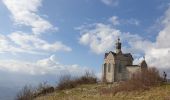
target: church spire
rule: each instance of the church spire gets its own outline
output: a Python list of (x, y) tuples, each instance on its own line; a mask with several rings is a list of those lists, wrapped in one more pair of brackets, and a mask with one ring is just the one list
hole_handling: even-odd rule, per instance
[(119, 36), (118, 39), (115, 45), (116, 45), (116, 53), (121, 53), (121, 44)]
[(145, 60), (145, 54), (143, 57), (143, 60)]

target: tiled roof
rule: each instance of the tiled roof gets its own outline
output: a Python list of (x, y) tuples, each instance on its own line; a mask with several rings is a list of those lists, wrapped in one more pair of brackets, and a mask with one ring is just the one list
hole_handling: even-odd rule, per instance
[[(109, 52), (109, 53), (105, 53), (104, 59), (105, 58), (107, 57), (110, 52), (111, 52), (113, 56), (117, 56), (115, 55), (117, 54), (112, 51)], [(132, 53), (130, 53), (122, 54), (126, 57), (129, 57), (133, 59), (132, 55), (130, 54)]]

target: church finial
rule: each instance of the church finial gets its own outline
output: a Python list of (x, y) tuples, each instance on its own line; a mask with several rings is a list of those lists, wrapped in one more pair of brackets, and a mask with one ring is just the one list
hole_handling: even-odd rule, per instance
[(118, 43), (120, 43), (120, 38), (118, 36)]

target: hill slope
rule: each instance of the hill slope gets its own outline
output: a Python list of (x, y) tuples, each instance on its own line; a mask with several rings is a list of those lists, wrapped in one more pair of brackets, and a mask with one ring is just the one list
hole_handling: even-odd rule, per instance
[(150, 90), (146, 91), (142, 91), (124, 92), (120, 92), (113, 96), (114, 95), (100, 95), (100, 94), (99, 90), (104, 87), (111, 87), (111, 85), (99, 85), (96, 84), (92, 85), (82, 85), (76, 88), (67, 90), (57, 91), (53, 93), (43, 96), (38, 97), (34, 100), (170, 100), (170, 85), (165, 85), (158, 87), (151, 88)]

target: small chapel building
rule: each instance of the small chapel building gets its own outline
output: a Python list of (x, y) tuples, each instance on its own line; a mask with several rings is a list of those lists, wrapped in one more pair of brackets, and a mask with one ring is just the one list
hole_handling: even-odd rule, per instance
[(111, 51), (107, 53), (105, 53), (104, 58), (104, 62), (102, 66), (102, 81), (104, 82), (111, 83), (115, 82), (124, 81), (128, 80), (133, 74), (134, 73), (138, 71), (140, 71), (144, 68), (147, 68), (147, 64), (145, 60), (145, 58), (140, 64), (136, 65), (133, 65), (133, 60), (134, 60), (131, 54), (132, 53), (123, 53), (121, 49), (121, 43), (119, 37), (115, 45), (116, 49), (116, 51), (115, 52)]

